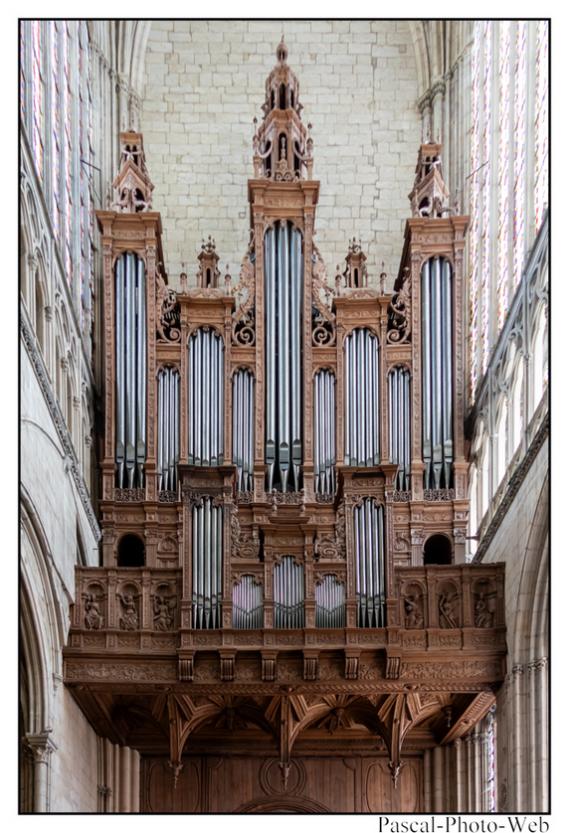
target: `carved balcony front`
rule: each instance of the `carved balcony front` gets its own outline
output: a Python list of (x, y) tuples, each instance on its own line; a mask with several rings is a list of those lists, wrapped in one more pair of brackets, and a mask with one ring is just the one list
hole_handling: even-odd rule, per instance
[[(217, 629), (182, 627), (180, 612), (182, 573), (179, 569), (119, 568), (77, 568), (77, 592), (69, 643), (65, 653), (67, 680), (71, 683), (93, 681), (123, 683), (136, 678), (165, 684), (186, 683), (214, 685), (219, 682), (298, 683), (361, 681), (398, 680), (401, 687), (430, 680), (471, 690), (480, 684), (493, 685), (502, 681), (505, 650), (503, 565), (459, 565), (394, 568), (393, 594), (385, 602), (385, 628), (345, 627), (233, 628), (231, 615), (223, 615), (224, 627)], [(263, 603), (265, 621), (274, 621), (274, 602), (266, 598)], [(314, 600), (305, 599), (304, 608), (314, 608)]]

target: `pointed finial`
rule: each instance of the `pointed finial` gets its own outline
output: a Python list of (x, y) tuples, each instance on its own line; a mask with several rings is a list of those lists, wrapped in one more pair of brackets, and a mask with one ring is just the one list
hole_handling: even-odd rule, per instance
[(284, 34), (283, 34), (280, 42), (277, 48), (276, 53), (278, 61), (282, 64), (285, 63), (288, 56), (288, 50), (284, 41)]

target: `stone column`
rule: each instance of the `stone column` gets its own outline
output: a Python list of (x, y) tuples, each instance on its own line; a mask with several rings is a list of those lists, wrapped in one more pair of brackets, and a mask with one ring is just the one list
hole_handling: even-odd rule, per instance
[(131, 750), (131, 770), (130, 811), (137, 814), (140, 810), (140, 754), (135, 750)]
[(433, 772), (434, 776), (433, 781), (433, 806), (432, 808), (434, 812), (442, 812), (444, 809), (444, 751), (442, 746), (436, 746), (433, 750)]
[(119, 781), (120, 788), (119, 799), (119, 812), (129, 812), (130, 808), (131, 774), (131, 750), (127, 747), (120, 747), (120, 758)]
[(456, 801), (455, 810), (460, 813), (466, 811), (464, 772), (464, 748), (462, 740), (459, 737), (454, 743), (455, 768), (456, 774)]
[(430, 749), (424, 751), (423, 760), (423, 785), (424, 803), (423, 812), (432, 812), (431, 789), (431, 785), (432, 753)]
[(44, 813), (50, 811), (50, 760), (52, 752), (57, 748), (49, 736), (51, 730), (48, 730), (34, 735), (30, 734), (26, 736), (27, 743), (32, 752), (34, 763), (34, 784), (33, 807), (34, 813)]

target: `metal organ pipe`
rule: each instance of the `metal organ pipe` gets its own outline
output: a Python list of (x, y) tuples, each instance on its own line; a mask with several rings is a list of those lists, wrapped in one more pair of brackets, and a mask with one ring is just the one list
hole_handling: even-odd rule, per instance
[(379, 464), (379, 415), (378, 341), (375, 335), (365, 328), (356, 328), (345, 338), (345, 421), (346, 425), (345, 444), (345, 461), (346, 465), (373, 466)]
[(253, 418), (254, 384), (253, 374), (245, 369), (238, 369), (233, 377), (233, 462), (237, 468), (237, 487), (240, 492), (252, 491), (253, 487)]
[(274, 599), (274, 628), (299, 628), (304, 627), (304, 569), (302, 565), (297, 564), (292, 556), (284, 556), (280, 564), (275, 564), (273, 577)]
[(421, 282), (422, 292), (423, 430), (423, 458), (425, 465), (425, 488), (450, 488), (452, 484), (453, 441), (452, 422), (452, 304), (451, 269), (449, 262), (445, 258), (433, 257), (423, 265)]
[(261, 628), (263, 623), (262, 585), (255, 581), (254, 575), (246, 575), (241, 578), (239, 583), (233, 586), (232, 603), (233, 601), (233, 627), (243, 629)]
[(336, 628), (345, 626), (345, 588), (343, 584), (337, 580), (335, 576), (331, 575), (327, 575), (323, 577), (322, 582), (316, 585), (315, 592), (315, 599), (316, 603), (315, 610), (315, 627)]
[(353, 516), (354, 530), (357, 619), (359, 627), (385, 627), (385, 571), (383, 507), (376, 504), (373, 498), (366, 498), (360, 505), (355, 507)]
[(398, 464), (398, 469), (395, 482), (398, 489), (404, 490), (410, 488), (410, 471), (411, 467), (410, 446), (410, 375), (408, 369), (398, 366), (389, 372), (389, 426), (390, 448), (390, 462)]
[(144, 466), (146, 455), (146, 316), (145, 271), (144, 261), (133, 253), (123, 253), (115, 263), (115, 305), (116, 327), (115, 343), (116, 361), (116, 442), (115, 459), (117, 466), (117, 484), (119, 488), (144, 488)]
[[(267, 489), (280, 488), (283, 492), (300, 489), (302, 457), (302, 314), (303, 280), (302, 235), (291, 222), (282, 221), (266, 231), (264, 243), (265, 303), (266, 430), (265, 441), (265, 460), (267, 467)], [(280, 476), (277, 480), (275, 469), (277, 462)]]
[(335, 488), (335, 376), (330, 370), (320, 370), (315, 374), (314, 381), (314, 444), (315, 490), (317, 494), (335, 494)]
[(189, 373), (188, 416), (189, 462), (194, 465), (215, 466), (222, 464), (224, 443), (224, 346), (222, 337), (210, 328), (200, 328), (189, 338)]
[(165, 367), (158, 373), (158, 490), (175, 490), (177, 485), (177, 467), (179, 460), (179, 373), (177, 369), (172, 367)]
[(223, 540), (223, 507), (214, 505), (212, 497), (203, 497), (198, 505), (194, 505), (192, 512), (193, 531), (192, 542), (192, 601), (193, 627), (203, 629), (221, 628), (222, 564)]

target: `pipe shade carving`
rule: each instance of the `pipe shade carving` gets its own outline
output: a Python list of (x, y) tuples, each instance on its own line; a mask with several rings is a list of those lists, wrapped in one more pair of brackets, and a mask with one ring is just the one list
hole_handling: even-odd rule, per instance
[(302, 234), (291, 222), (280, 221), (266, 231), (264, 241), (265, 295), (265, 356), (266, 406), (265, 453), (268, 489), (299, 492), (301, 484), (301, 467), (303, 460), (302, 427), (302, 313), (303, 281)]
[(421, 278), (422, 306), (423, 431), (423, 458), (425, 465), (424, 486), (435, 489), (452, 487), (453, 441), (453, 386), (452, 382), (453, 368), (452, 303), (451, 266), (446, 258), (434, 257), (423, 264)]
[(116, 434), (115, 457), (117, 469), (116, 483), (119, 488), (144, 488), (144, 466), (146, 455), (146, 321), (145, 268), (142, 259), (132, 252), (126, 252), (119, 257), (115, 265), (115, 327), (116, 385)]
[(216, 466), (222, 464), (224, 445), (224, 346), (222, 338), (212, 329), (203, 326), (191, 335), (189, 342), (189, 376), (188, 385), (189, 393), (188, 416), (189, 446), (189, 463), (204, 466)]

